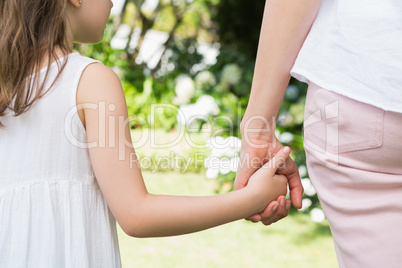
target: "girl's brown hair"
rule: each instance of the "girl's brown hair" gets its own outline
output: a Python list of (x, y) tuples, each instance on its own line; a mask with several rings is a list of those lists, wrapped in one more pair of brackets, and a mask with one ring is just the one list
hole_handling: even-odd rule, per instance
[[(23, 113), (29, 109), (35, 101), (47, 93), (50, 88), (41, 96), (45, 82), (48, 78), (49, 68), (47, 69), (44, 80), (39, 81), (40, 68), (44, 58), (48, 58), (47, 66), (50, 66), (52, 59), (57, 59), (56, 48), (60, 49), (63, 54), (68, 54), (69, 49), (65, 39), (67, 18), (66, 19), (65, 11), (67, 0), (0, 0), (0, 118), (5, 115), (5, 111), (9, 108), (17, 116)], [(60, 70), (59, 75), (67, 62), (65, 60), (63, 65), (59, 66)], [(4, 126), (0, 120), (0, 127)], [(33, 91), (34, 87), (37, 89), (35, 93)]]

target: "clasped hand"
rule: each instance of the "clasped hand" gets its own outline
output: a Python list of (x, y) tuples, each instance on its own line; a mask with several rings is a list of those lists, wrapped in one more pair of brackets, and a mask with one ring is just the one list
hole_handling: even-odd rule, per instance
[[(269, 140), (260, 136), (256, 136), (254, 137), (247, 137), (247, 139), (242, 139), (240, 158), (241, 165), (239, 165), (235, 181), (235, 190), (241, 189), (247, 185), (250, 177), (263, 164), (271, 160), (283, 147), (283, 146), (275, 137)], [(292, 203), (295, 208), (301, 208), (302, 202), (303, 189), (300, 178), (297, 166), (289, 156), (283, 165), (277, 170), (277, 174), (280, 174), (286, 176), (290, 192), (290, 196), (291, 200), (286, 200), (284, 195), (280, 195), (275, 201), (270, 202), (263, 212), (248, 217), (247, 220), (255, 222), (261, 221), (264, 225), (269, 225), (287, 216), (289, 212), (291, 204)]]

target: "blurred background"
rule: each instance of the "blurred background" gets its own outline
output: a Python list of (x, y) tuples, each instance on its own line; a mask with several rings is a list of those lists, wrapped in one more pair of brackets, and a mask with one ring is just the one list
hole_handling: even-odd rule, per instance
[[(133, 141), (148, 189), (151, 193), (190, 195), (208, 195), (232, 191), (240, 148), (239, 126), (249, 98), (264, 6), (264, 0), (245, 1), (231, 0), (113, 0), (114, 5), (103, 41), (95, 45), (76, 45), (75, 50), (86, 56), (99, 60), (114, 70), (120, 78), (125, 92)], [(302, 136), (302, 128), (305, 98), (307, 85), (291, 79), (278, 115), (276, 134), (279, 140), (292, 148), (291, 156), (298, 165), (305, 191), (302, 210), (291, 209), (290, 215), (285, 219), (268, 227), (244, 221), (240, 221), (195, 234), (166, 238), (138, 239), (128, 237), (119, 228), (119, 237), (123, 267), (296, 267), (337, 267), (330, 229), (306, 170)]]

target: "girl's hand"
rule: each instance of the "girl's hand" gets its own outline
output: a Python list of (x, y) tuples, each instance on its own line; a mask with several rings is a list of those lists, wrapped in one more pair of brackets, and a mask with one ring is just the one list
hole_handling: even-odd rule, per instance
[(260, 168), (251, 176), (249, 180), (246, 188), (253, 191), (253, 200), (255, 196), (256, 202), (262, 203), (261, 212), (265, 210), (270, 200), (276, 200), (280, 196), (286, 195), (287, 191), (287, 185), (288, 181), (286, 176), (277, 174), (278, 169), (282, 168), (289, 156), (290, 152), (290, 147), (285, 147), (277, 153), (270, 161), (265, 164)]
[[(240, 161), (243, 165), (239, 166), (235, 181), (235, 189), (237, 190), (245, 187), (248, 183), (249, 179), (258, 168), (254, 163), (261, 161), (266, 161), (270, 159), (284, 147), (276, 138), (266, 134), (260, 136), (258, 132), (251, 135), (245, 132), (243, 134), (241, 151), (240, 156)], [(285, 200), (285, 196), (279, 196), (276, 200), (271, 202), (268, 206), (262, 213), (253, 215), (246, 219), (255, 222), (261, 221), (266, 225), (273, 223), (287, 216), (290, 208), (291, 202), (290, 200)], [(301, 202), (303, 191), (297, 166), (289, 156), (283, 166), (278, 169), (277, 173), (286, 176), (289, 184), (290, 195), (293, 205), (297, 208), (301, 208)], [(243, 137), (247, 135), (247, 138)]]

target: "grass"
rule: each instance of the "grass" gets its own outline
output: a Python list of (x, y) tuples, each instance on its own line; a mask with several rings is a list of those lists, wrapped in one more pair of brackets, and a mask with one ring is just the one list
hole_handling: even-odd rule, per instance
[[(296, 214), (288, 217), (279, 222), (267, 227), (261, 224), (256, 224), (245, 221), (239, 221), (197, 233), (175, 237), (138, 239), (129, 237), (119, 228), (118, 230), (121, 256), (123, 268), (140, 267), (148, 268), (159, 267), (173, 268), (180, 267), (249, 267), (282, 268), (291, 267), (304, 268), (336, 268), (337, 264), (330, 230), (327, 222), (321, 223), (315, 223), (311, 221), (308, 215)], [(211, 195), (216, 186), (215, 181), (205, 179), (202, 175), (196, 174), (162, 173), (157, 174), (143, 173), (149, 191), (155, 193), (189, 195)]]

